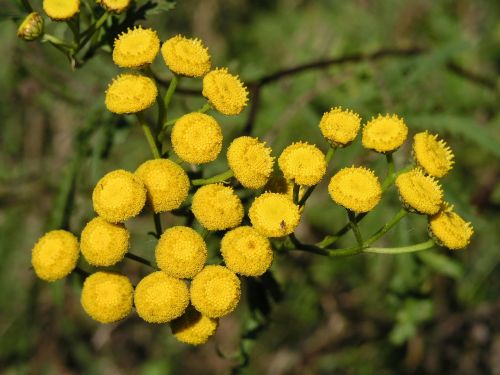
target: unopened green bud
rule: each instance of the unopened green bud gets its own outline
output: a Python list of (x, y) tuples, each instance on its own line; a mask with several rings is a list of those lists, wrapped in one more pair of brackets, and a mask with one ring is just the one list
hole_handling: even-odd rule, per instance
[(28, 41), (32, 41), (38, 38), (43, 34), (44, 28), (44, 22), (42, 17), (36, 12), (32, 12), (25, 18), (19, 27), (17, 31), (17, 36), (22, 39)]

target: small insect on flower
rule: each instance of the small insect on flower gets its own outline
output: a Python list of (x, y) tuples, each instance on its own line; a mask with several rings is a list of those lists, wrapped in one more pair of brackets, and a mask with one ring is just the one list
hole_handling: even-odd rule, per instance
[(249, 210), (249, 217), (253, 227), (265, 237), (281, 237), (293, 233), (299, 222), (300, 218), (300, 211), (298, 205), (294, 204), (292, 200), (285, 194), (271, 193), (268, 192), (256, 197)]
[(286, 223), (283, 219), (280, 223), (280, 228), (284, 231), (286, 228)]

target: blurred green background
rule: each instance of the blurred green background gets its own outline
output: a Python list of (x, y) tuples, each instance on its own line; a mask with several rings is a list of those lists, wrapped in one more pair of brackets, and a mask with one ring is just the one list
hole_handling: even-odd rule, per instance
[[(500, 184), (500, 118), (499, 114), (500, 30), (500, 2), (492, 0), (277, 1), (191, 0), (178, 2), (175, 9), (150, 16), (139, 24), (156, 27), (162, 41), (178, 33), (202, 38), (212, 53), (214, 66), (227, 66), (245, 81), (255, 83), (268, 74), (313, 61), (370, 54), (383, 50), (414, 50), (418, 53), (367, 60), (362, 59), (301, 72), (262, 86), (252, 127), (248, 127), (249, 107), (239, 117), (216, 116), (224, 130), (225, 144), (246, 130), (268, 141), (276, 157), (291, 141), (310, 141), (327, 150), (318, 128), (319, 118), (332, 106), (342, 105), (361, 114), (364, 120), (381, 113), (397, 113), (405, 118), (411, 134), (426, 129), (440, 134), (455, 152), (456, 167), (443, 180), (446, 199), (454, 204), (458, 212), (473, 223), (476, 233), (468, 250), (453, 252), (441, 249), (399, 256), (370, 255), (333, 259), (298, 252), (276, 256), (272, 271), (281, 289), (270, 287), (269, 280), (247, 280), (244, 298), (237, 311), (222, 320), (218, 333), (204, 346), (193, 348), (176, 342), (167, 326), (147, 325), (134, 314), (120, 323), (101, 326), (85, 315), (79, 304), (80, 277), (76, 276), (50, 284), (37, 280), (30, 268), (30, 252), (35, 240), (52, 226), (65, 226), (78, 234), (92, 215), (91, 190), (104, 173), (117, 168), (133, 170), (151, 155), (135, 119), (111, 116), (103, 107), (106, 85), (119, 71), (104, 50), (75, 72), (61, 53), (47, 44), (24, 42), (16, 38), (16, 22), (0, 21), (0, 88), (0, 372), (8, 374), (214, 374), (240, 370), (247, 374), (491, 374), (500, 374)], [(323, 182), (309, 201), (297, 234), (305, 242), (317, 241), (345, 224), (345, 213), (330, 201)], [(426, 240), (426, 219), (410, 214), (378, 244), (393, 247)], [(362, 150), (358, 139), (352, 146), (337, 153), (328, 173), (351, 164), (372, 166), (383, 177), (384, 161), (380, 155)], [(153, 228), (151, 217), (146, 213), (131, 223), (134, 252), (152, 259), (154, 240), (145, 233)], [(360, 226), (368, 234), (399, 210), (396, 191), (392, 187), (379, 206)], [(198, 108), (203, 101), (198, 95), (175, 95), (171, 117)], [(410, 160), (409, 141), (395, 156), (399, 169)], [(135, 281), (147, 271), (126, 261), (125, 271)], [(224, 154), (204, 172), (209, 176), (225, 169)], [(55, 24), (46, 19), (49, 31), (70, 37), (64, 24)], [(160, 57), (153, 66), (158, 75), (167, 80), (170, 76)], [(201, 81), (184, 79), (180, 87), (200, 90)], [(339, 244), (348, 246), (354, 242), (351, 233)], [(16, 9), (14, 0), (3, 8), (7, 13)], [(164, 222), (170, 225), (177, 220), (168, 216)]]

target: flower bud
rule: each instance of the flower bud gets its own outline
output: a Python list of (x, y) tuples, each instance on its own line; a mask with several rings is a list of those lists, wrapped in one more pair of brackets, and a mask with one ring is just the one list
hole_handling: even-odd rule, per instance
[(37, 39), (43, 34), (44, 30), (44, 21), (40, 14), (36, 12), (32, 12), (25, 18), (19, 27), (17, 31), (17, 36), (22, 39), (26, 41), (32, 41)]

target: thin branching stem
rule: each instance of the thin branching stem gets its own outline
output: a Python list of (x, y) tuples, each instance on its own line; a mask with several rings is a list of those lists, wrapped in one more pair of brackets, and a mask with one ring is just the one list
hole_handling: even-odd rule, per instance
[(191, 181), (192, 185), (195, 186), (207, 185), (208, 184), (222, 182), (226, 181), (234, 175), (232, 170), (227, 170), (227, 171), (211, 177), (203, 179), (196, 179)]

